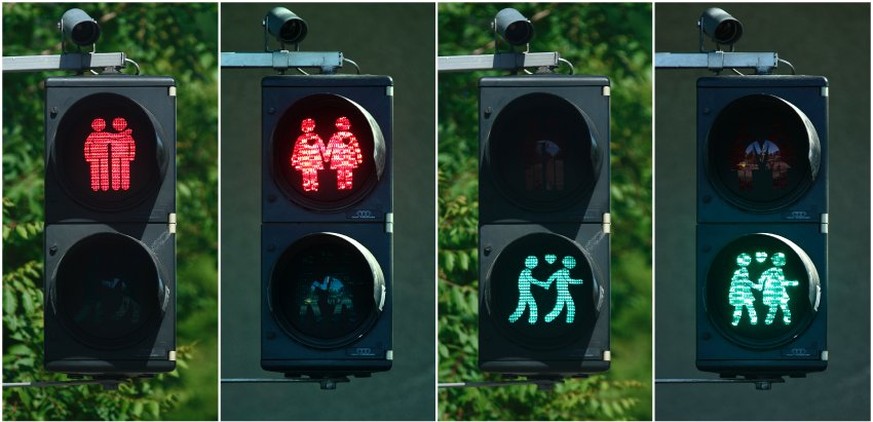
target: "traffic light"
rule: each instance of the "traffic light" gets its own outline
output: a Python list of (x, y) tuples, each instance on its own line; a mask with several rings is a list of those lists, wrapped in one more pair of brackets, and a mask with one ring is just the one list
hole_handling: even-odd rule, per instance
[(175, 82), (172, 78), (117, 75), (50, 78), (46, 80), (45, 147), (45, 368), (50, 371), (76, 374), (133, 376), (171, 371), (175, 368)]
[(702, 77), (698, 82), (697, 368), (724, 376), (765, 377), (798, 376), (827, 368), (827, 155), (828, 83), (823, 76), (763, 76)]
[(480, 80), (480, 133), (479, 218), (480, 252), (479, 366), (484, 371), (504, 374), (550, 377), (572, 376), (608, 370), (610, 362), (609, 333), (609, 284), (610, 278), (609, 221), (609, 80), (603, 76), (535, 75), (531, 76), (489, 77)]
[(368, 375), (373, 372), (390, 370), (392, 362), (392, 229), (393, 221), (391, 156), (392, 148), (393, 81), (386, 76), (335, 75), (266, 77), (262, 82), (263, 147), (262, 174), (262, 329), (261, 366), (266, 370), (316, 378)]

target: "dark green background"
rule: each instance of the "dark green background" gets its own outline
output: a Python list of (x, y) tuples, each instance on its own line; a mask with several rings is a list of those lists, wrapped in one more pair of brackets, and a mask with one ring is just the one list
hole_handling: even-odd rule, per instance
[[(870, 4), (658, 4), (655, 9), (656, 52), (693, 52), (698, 50), (697, 18), (707, 7), (722, 7), (744, 24), (744, 36), (737, 44), (737, 51), (774, 51), (794, 65), (798, 74), (825, 75), (830, 82), (829, 163), (829, 266), (828, 270), (829, 366), (825, 372), (811, 374), (805, 379), (790, 379), (762, 393), (749, 384), (694, 385), (656, 384), (656, 419), (717, 419), (721, 420), (774, 419), (802, 420), (809, 419), (870, 419), (870, 230), (870, 121)], [(714, 374), (698, 372), (695, 367), (695, 245), (696, 99), (696, 79), (711, 73), (693, 70), (660, 70), (656, 72), (655, 200), (656, 378), (714, 378)], [(786, 67), (780, 66), (777, 73), (791, 73)]]
[[(317, 384), (222, 384), (221, 409), (223, 419), (327, 419), (433, 419), (435, 415), (435, 308), (434, 301), (435, 211), (434, 42), (435, 6), (431, 4), (283, 4), (309, 23), (308, 35), (301, 45), (302, 51), (342, 51), (345, 57), (356, 61), (364, 74), (389, 75), (394, 79), (394, 165), (395, 173), (394, 278), (394, 365), (391, 371), (339, 385), (335, 391), (320, 391)], [(265, 372), (260, 367), (260, 231), (261, 77), (276, 73), (269, 70), (224, 70), (221, 75), (222, 134), (221, 155), (221, 288), (222, 378), (255, 377), (281, 378), (281, 374)], [(221, 4), (221, 51), (252, 52), (263, 51), (262, 18), (275, 4)]]

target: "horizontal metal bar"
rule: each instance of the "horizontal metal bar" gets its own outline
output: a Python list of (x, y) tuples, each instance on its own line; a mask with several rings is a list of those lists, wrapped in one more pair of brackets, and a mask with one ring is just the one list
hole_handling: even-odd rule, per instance
[[(323, 381), (322, 379), (300, 378), (223, 378), (219, 381), (222, 383), (310, 383)], [(347, 379), (333, 379), (334, 381), (347, 382)]]
[(84, 385), (101, 385), (106, 389), (116, 389), (119, 384), (134, 381), (130, 378), (125, 378), (121, 379), (85, 379), (77, 380), (55, 381), (44, 381), (18, 382), (2, 383), (3, 388), (17, 388), (26, 387), (35, 388), (58, 387), (64, 387)]
[(561, 382), (558, 380), (506, 380), (504, 381), (491, 381), (469, 382), (443, 383), (438, 383), (438, 388), (469, 388), (492, 387), (503, 387), (515, 385), (535, 385), (542, 388), (550, 388)]
[(79, 71), (91, 69), (100, 69), (108, 67), (124, 67), (126, 58), (123, 52), (113, 53), (66, 53), (58, 55), (3, 56), (3, 72), (27, 72), (61, 70), (75, 70)]
[(291, 378), (223, 378), (219, 381), (223, 384), (241, 384), (264, 383), (316, 383), (320, 384), (320, 388), (324, 390), (332, 390), (336, 389), (337, 383), (347, 383), (351, 381), (346, 377), (309, 378), (297, 377)]
[(699, 69), (720, 70), (734, 68), (753, 68), (760, 73), (771, 73), (778, 65), (778, 55), (774, 52), (729, 52), (716, 51), (705, 53), (655, 53), (655, 69)]
[(677, 378), (666, 378), (664, 379), (655, 379), (655, 383), (731, 383), (745, 383), (768, 382), (781, 383), (786, 382), (781, 378), (764, 378), (760, 379), (748, 378), (707, 378), (697, 379), (689, 378), (691, 379)]
[(504, 70), (509, 70), (533, 67), (553, 67), (558, 66), (560, 55), (556, 52), (547, 52), (543, 53), (504, 53), (481, 55), (438, 56), (438, 71)]
[(655, 384), (750, 384), (748, 383), (755, 384), (755, 390), (770, 390), (773, 383), (785, 383), (784, 378), (778, 377), (774, 377), (772, 378), (716, 378), (694, 379), (687, 379), (677, 378), (673, 379), (669, 378), (663, 379), (655, 379)]
[(220, 60), (222, 68), (270, 68), (280, 70), (291, 68), (320, 68), (324, 70), (331, 70), (342, 67), (344, 55), (340, 52), (321, 52), (275, 51), (273, 52), (258, 52), (254, 53), (238, 52), (222, 52)]

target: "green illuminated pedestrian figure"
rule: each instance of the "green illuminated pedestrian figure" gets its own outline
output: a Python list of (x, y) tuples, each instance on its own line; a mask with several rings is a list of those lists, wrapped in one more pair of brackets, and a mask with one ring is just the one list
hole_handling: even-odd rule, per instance
[(728, 296), (729, 302), (734, 308), (732, 325), (737, 326), (742, 318), (743, 308), (747, 309), (751, 325), (756, 325), (758, 321), (757, 314), (754, 305), (754, 296), (751, 289), (761, 290), (763, 285), (753, 283), (749, 275), (748, 267), (752, 260), (751, 256), (745, 252), (737, 256), (736, 262), (739, 268), (734, 271), (729, 290)]
[(528, 256), (525, 260), (525, 267), (520, 274), (518, 280), (519, 302), (515, 311), (509, 317), (509, 322), (513, 323), (517, 321), (528, 307), (529, 309), (529, 316), (528, 320), (529, 324), (536, 324), (538, 317), (538, 310), (536, 302), (531, 291), (531, 284), (535, 284), (541, 287), (548, 288), (549, 284), (545, 283), (534, 278), (531, 271), (538, 265), (538, 259), (534, 256)]
[(563, 268), (558, 270), (547, 279), (545, 287), (548, 289), (553, 280), (556, 282), (557, 296), (557, 303), (551, 312), (545, 316), (544, 320), (548, 323), (558, 317), (565, 306), (567, 307), (566, 323), (573, 323), (575, 315), (575, 305), (568, 288), (570, 284), (579, 285), (583, 283), (583, 279), (574, 279), (570, 278), (570, 270), (576, 266), (576, 260), (571, 256), (565, 256), (562, 260)]
[(786, 263), (785, 255), (781, 252), (777, 252), (770, 258), (774, 266), (764, 271), (761, 275), (758, 282), (763, 285), (763, 293), (762, 302), (768, 307), (768, 313), (765, 319), (765, 324), (770, 326), (773, 322), (777, 311), (781, 309), (783, 317), (783, 323), (788, 326), (791, 322), (791, 313), (788, 304), (790, 298), (785, 287), (799, 286), (798, 280), (785, 280), (784, 272), (782, 268)]
[(759, 251), (755, 253), (755, 260), (759, 263), (763, 264), (766, 260), (768, 256), (767, 252)]

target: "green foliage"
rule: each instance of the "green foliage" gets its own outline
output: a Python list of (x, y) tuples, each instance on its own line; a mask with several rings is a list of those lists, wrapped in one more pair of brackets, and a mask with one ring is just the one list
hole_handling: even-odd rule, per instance
[[(59, 54), (62, 48), (56, 23), (66, 9), (79, 6), (99, 22), (103, 33), (97, 44), (97, 52), (122, 51), (141, 66), (143, 74), (173, 76), (177, 85), (177, 301), (178, 369), (172, 373), (121, 386), (117, 391), (104, 391), (98, 386), (55, 388), (8, 388), (3, 391), (4, 419), (217, 419), (217, 147), (217, 77), (218, 73), (217, 10), (216, 3), (160, 4), (69, 4), (7, 3), (3, 5), (3, 55)], [(3, 74), (3, 109), (3, 360), (4, 382), (62, 380), (62, 376), (46, 373), (43, 369), (42, 237), (44, 152), (43, 117), (44, 77), (66, 75), (63, 72)]]
[[(651, 419), (651, 196), (652, 176), (651, 153), (651, 4), (499, 4), (446, 3), (438, 5), (439, 55), (485, 54), (494, 52), (494, 36), (489, 27), (494, 16), (502, 7), (514, 7), (533, 21), (535, 32), (530, 51), (557, 51), (574, 65), (577, 74), (607, 75), (611, 80), (612, 256), (612, 369), (606, 374), (560, 384), (552, 391), (539, 391), (533, 386), (472, 389), (442, 389), (439, 395), (440, 419), (552, 420), (557, 419)], [(439, 74), (439, 154), (438, 158), (439, 254), (439, 382), (471, 381), (497, 378), (481, 374), (477, 367), (478, 345), (478, 235), (477, 231), (478, 215), (478, 79), (496, 72)]]

